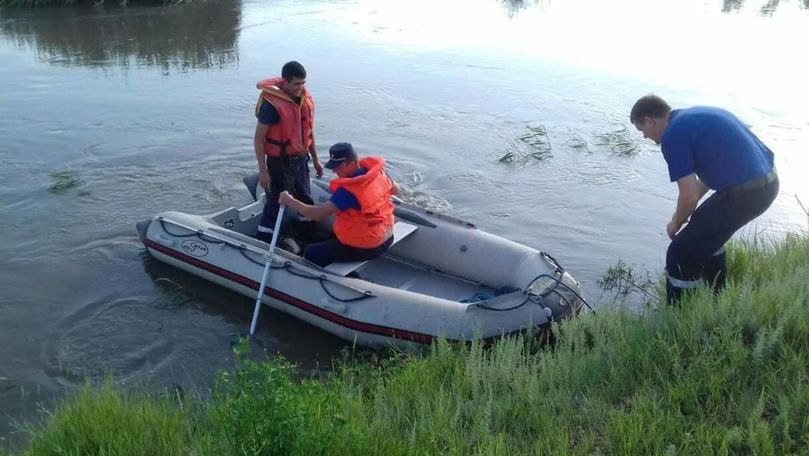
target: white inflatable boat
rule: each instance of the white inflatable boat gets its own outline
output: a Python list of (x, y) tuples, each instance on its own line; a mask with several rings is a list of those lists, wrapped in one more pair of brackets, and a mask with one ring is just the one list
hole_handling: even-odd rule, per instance
[[(394, 243), (382, 257), (365, 262), (335, 263), (321, 268), (292, 253), (277, 249), (272, 256), (272, 271), (265, 291), (264, 304), (287, 313), (348, 341), (366, 346), (427, 344), (439, 337), (459, 341), (487, 339), (536, 327), (547, 327), (553, 322), (576, 315), (584, 304), (578, 283), (548, 254), (479, 230), (473, 224), (396, 201)], [(137, 224), (141, 239), (154, 258), (255, 299), (260, 283), (269, 245), (253, 237), (262, 212), (264, 198), (263, 193), (256, 202), (240, 208), (231, 208), (209, 215), (194, 215), (172, 211), (162, 213)], [(313, 180), (312, 197), (317, 202), (326, 201), (330, 195), (326, 181)], [(331, 221), (321, 223), (320, 229), (330, 230)], [(253, 189), (255, 180), (245, 179)]]

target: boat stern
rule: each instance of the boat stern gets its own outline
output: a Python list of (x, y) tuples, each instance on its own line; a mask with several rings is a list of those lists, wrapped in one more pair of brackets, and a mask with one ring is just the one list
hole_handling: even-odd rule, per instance
[(582, 294), (580, 285), (567, 271), (561, 271), (557, 274), (543, 274), (535, 279), (526, 289), (529, 298), (535, 301), (550, 311), (549, 320), (558, 321), (575, 317), (587, 306)]

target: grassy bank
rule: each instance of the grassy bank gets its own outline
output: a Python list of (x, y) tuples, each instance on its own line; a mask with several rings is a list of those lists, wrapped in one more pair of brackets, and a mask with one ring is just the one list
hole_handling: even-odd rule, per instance
[(505, 339), (491, 347), (459, 347), (440, 342), (423, 355), (393, 354), (378, 363), (349, 361), (328, 379), (297, 380), (294, 367), (278, 359), (264, 364), (243, 360), (238, 371), (221, 374), (213, 400), (202, 404), (171, 394), (159, 397), (129, 396), (108, 387), (87, 389), (60, 404), (43, 424), (30, 427), (31, 443), (21, 454), (148, 454), (153, 455), (290, 454), (294, 455), (419, 454), (809, 454), (809, 238), (793, 235), (775, 246), (735, 246), (729, 252), (731, 284), (719, 298), (703, 290), (685, 300), (679, 308), (664, 307), (641, 316), (620, 312), (590, 314), (559, 327), (556, 346), (539, 350), (522, 338)]

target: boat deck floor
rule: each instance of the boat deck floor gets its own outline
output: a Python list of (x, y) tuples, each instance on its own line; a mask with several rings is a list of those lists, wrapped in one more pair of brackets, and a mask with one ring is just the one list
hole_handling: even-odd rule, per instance
[(454, 301), (459, 301), (472, 298), (476, 293), (484, 293), (490, 296), (494, 296), (494, 289), (456, 277), (428, 269), (388, 255), (384, 255), (368, 262), (356, 271), (361, 279), (367, 280), (385, 286)]

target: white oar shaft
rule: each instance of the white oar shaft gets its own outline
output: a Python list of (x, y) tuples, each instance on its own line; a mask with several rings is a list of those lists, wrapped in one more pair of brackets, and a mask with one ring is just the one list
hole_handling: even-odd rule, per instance
[(276, 220), (268, 253), (268, 257), (263, 272), (262, 277), (258, 291), (255, 307), (249, 333), (251, 336), (254, 334), (263, 299), (265, 287), (269, 279), (274, 252), (280, 231), (280, 227), (284, 214), (285, 206), (281, 204)]

